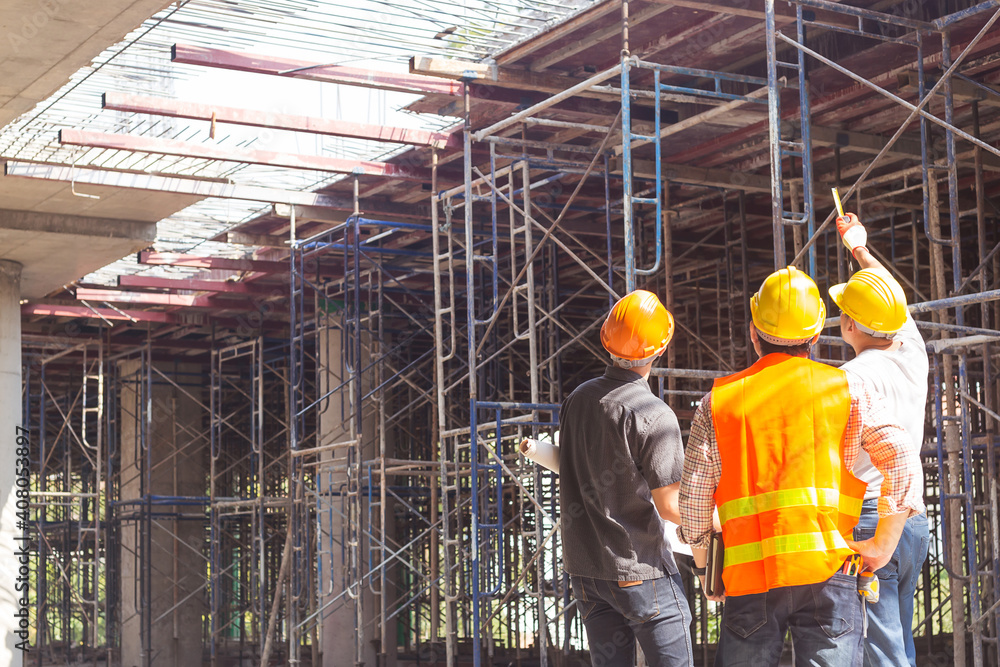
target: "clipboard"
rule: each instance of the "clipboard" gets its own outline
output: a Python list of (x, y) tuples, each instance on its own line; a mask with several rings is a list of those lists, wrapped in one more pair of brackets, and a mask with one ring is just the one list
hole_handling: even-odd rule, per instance
[(709, 596), (717, 596), (724, 594), (724, 585), (722, 576), (724, 561), (724, 546), (721, 532), (713, 532), (707, 556), (705, 583), (705, 593)]

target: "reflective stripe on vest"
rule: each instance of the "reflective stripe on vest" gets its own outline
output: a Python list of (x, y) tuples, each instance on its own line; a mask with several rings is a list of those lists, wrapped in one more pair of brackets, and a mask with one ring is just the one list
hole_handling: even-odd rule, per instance
[(844, 538), (837, 530), (824, 532), (792, 534), (768, 538), (761, 541), (741, 545), (725, 549), (724, 556), (724, 563), (725, 567), (735, 566), (761, 560), (765, 558), (788, 554), (800, 554), (813, 551), (826, 551), (847, 548)]
[(759, 495), (736, 499), (728, 502), (719, 507), (720, 521), (724, 523), (728, 520), (783, 508), (807, 505), (836, 509), (843, 514), (860, 516), (863, 500), (843, 495), (835, 489), (805, 487), (768, 492)]
[(711, 409), (722, 473), (715, 495), (723, 528), (725, 548), (723, 577), (728, 595), (758, 594), (771, 588), (825, 582), (852, 552), (845, 542), (859, 517), (866, 486), (845, 467), (843, 449), (851, 401), (845, 373), (837, 368), (785, 354), (769, 354), (743, 372), (716, 381), (711, 394)]

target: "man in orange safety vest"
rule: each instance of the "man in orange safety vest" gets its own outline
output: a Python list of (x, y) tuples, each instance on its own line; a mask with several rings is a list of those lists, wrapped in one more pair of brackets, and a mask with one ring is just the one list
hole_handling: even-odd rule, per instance
[[(867, 569), (876, 569), (888, 562), (910, 513), (923, 511), (920, 469), (906, 453), (913, 447), (905, 431), (891, 420), (882, 398), (841, 370), (808, 359), (809, 348), (817, 341), (827, 313), (817, 287), (810, 277), (791, 266), (771, 274), (751, 300), (750, 339), (760, 359), (747, 370), (718, 380), (695, 412), (689, 437), (679, 495), (681, 541), (692, 545), (697, 571), (705, 565), (714, 507), (718, 509), (725, 549), (723, 576), (726, 601), (716, 663), (727, 667), (777, 665), (790, 628), (797, 660), (834, 667), (860, 665), (865, 618), (851, 557), (860, 552)], [(862, 448), (885, 477), (875, 537), (858, 543), (850, 539), (862, 508), (866, 485), (850, 472)]]

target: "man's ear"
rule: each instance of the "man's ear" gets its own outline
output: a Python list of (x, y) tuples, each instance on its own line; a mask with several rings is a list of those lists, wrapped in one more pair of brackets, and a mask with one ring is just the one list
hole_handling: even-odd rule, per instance
[(759, 359), (763, 356), (762, 351), (760, 347), (759, 338), (755, 326), (751, 325), (749, 329), (751, 344)]
[(811, 346), (816, 344), (821, 334), (819, 333), (818, 333), (810, 340), (809, 345)]

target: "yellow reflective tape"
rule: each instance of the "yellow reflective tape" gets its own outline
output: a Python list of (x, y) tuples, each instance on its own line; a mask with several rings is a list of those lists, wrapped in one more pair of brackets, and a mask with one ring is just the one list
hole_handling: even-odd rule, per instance
[(826, 552), (838, 549), (849, 549), (842, 536), (837, 530), (824, 532), (805, 533), (777, 536), (757, 542), (734, 546), (726, 546), (724, 557), (724, 566), (728, 567), (762, 560), (767, 557), (772, 557), (792, 553), (815, 551), (822, 551)]
[(803, 487), (775, 491), (748, 497), (734, 499), (723, 504), (719, 509), (720, 521), (724, 523), (728, 520), (753, 515), (772, 510), (800, 506), (808, 506), (836, 508), (842, 513), (850, 515), (861, 515), (862, 499), (853, 498), (839, 493), (837, 489)]

